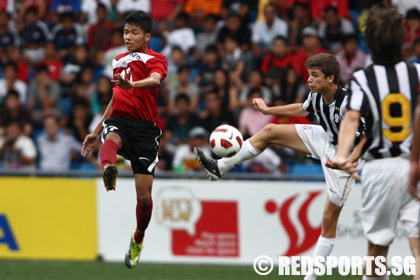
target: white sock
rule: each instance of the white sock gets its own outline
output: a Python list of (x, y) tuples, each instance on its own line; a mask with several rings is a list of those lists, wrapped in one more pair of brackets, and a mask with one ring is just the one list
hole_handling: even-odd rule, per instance
[(369, 277), (365, 275), (363, 275), (362, 280), (388, 280), (389, 278), (389, 276), (387, 275), (385, 275), (381, 277)]
[(248, 138), (245, 142), (244, 140), (242, 147), (239, 152), (235, 155), (229, 158), (223, 158), (218, 161), (218, 167), (221, 174), (222, 175), (226, 173), (226, 172), (240, 164), (245, 161), (253, 158), (259, 155), (261, 152), (254, 147), (249, 140)]
[[(330, 255), (334, 247), (336, 238), (326, 238), (322, 236), (320, 236), (317, 242), (313, 257), (320, 256), (326, 257)], [(313, 280), (317, 279), (317, 275), (313, 273), (314, 274), (309, 274), (305, 276), (304, 280)]]

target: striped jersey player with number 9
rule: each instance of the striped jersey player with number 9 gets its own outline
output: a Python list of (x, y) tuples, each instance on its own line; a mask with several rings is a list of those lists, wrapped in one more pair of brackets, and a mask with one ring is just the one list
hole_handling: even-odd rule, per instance
[(217, 156), (222, 157), (230, 157), (236, 154), (241, 148), (243, 139), (242, 135), (239, 130), (234, 127), (230, 125), (219, 125), (211, 134), (210, 137), (210, 145), (212, 150)]

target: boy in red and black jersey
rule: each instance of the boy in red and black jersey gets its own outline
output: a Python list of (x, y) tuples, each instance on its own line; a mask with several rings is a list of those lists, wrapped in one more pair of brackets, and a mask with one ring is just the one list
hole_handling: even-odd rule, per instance
[(137, 227), (131, 235), (129, 248), (125, 257), (127, 267), (132, 268), (138, 263), (143, 244), (144, 233), (150, 221), (153, 205), (151, 194), (154, 173), (154, 169), (158, 161), (158, 149), (161, 131), (154, 123), (158, 113), (157, 104), (157, 98), (160, 85), (167, 75), (167, 60), (164, 56), (155, 52), (147, 46), (151, 36), (152, 22), (151, 17), (142, 11), (134, 11), (125, 18), (124, 41), (128, 52), (118, 55), (112, 62), (114, 78), (113, 96), (101, 120), (94, 132), (86, 136), (83, 146), (82, 155), (86, 156), (93, 150), (99, 147), (101, 139), (103, 143), (100, 153), (100, 158), (103, 170), (104, 183), (107, 190), (115, 190), (118, 171), (115, 165), (117, 153), (130, 160), (135, 178), (137, 201), (136, 213), (137, 221)]

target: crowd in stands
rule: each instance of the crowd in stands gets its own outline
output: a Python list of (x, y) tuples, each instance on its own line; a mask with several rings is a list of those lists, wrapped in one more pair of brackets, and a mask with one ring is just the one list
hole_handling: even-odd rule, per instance
[[(169, 170), (180, 172), (200, 169), (192, 153), (192, 147), (198, 145), (208, 149), (208, 136), (214, 128), (225, 123), (238, 127), (246, 139), (270, 123), (311, 123), (313, 118), (299, 117), (283, 118), (263, 115), (252, 110), (252, 98), (261, 97), (270, 105), (282, 105), (304, 101), (309, 91), (305, 83), (308, 77), (305, 62), (309, 56), (323, 52), (335, 54), (341, 66), (340, 84), (345, 87), (353, 71), (363, 68), (371, 61), (363, 39), (364, 21), (371, 6), (377, 4), (393, 7), (405, 16), (406, 36), (404, 47), (404, 60), (420, 63), (420, 1), (399, 0), (134, 0), (5, 0), (0, 2), (0, 163), (2, 169), (23, 170), (39, 168), (45, 170), (99, 169), (96, 152), (86, 159), (80, 157), (81, 144), (85, 136), (96, 126), (112, 96), (112, 58), (126, 51), (123, 40), (123, 17), (132, 10), (142, 10), (151, 14), (154, 24), (150, 47), (168, 58), (168, 75), (160, 90), (158, 103), (159, 113), (157, 124), (163, 131), (159, 153), (160, 161), (156, 171)], [(254, 161), (238, 167), (237, 171), (272, 173), (287, 172), (293, 164), (308, 159), (281, 147), (272, 147)]]

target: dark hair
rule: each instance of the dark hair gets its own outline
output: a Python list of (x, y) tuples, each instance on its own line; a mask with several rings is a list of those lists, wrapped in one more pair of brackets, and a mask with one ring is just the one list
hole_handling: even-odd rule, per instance
[(374, 6), (370, 11), (366, 22), (365, 37), (367, 45), (371, 52), (373, 61), (383, 60), (389, 62), (394, 61), (398, 61), (402, 59), (402, 45), (405, 38), (404, 19), (396, 10), (382, 8), (378, 6)]
[(314, 55), (308, 58), (306, 62), (306, 65), (307, 69), (318, 68), (320, 69), (323, 74), (327, 77), (331, 75), (334, 75), (334, 84), (338, 84), (339, 80), (340, 72), (340, 66), (335, 56), (331, 54), (325, 53), (319, 53), (321, 54)]
[(190, 72), (190, 67), (187, 65), (182, 65), (178, 67), (177, 74), (179, 74), (184, 71), (186, 70), (186, 71)]
[(420, 37), (416, 37), (418, 38), (415, 38), (413, 42), (413, 46), (418, 45), (416, 44), (420, 44)]
[(64, 12), (60, 14), (60, 16), (61, 20), (68, 19), (74, 20), (74, 16), (73, 12), (69, 11), (65, 12)]
[(409, 9), (406, 13), (405, 18), (408, 19), (420, 19), (420, 11), (416, 8), (411, 8), (413, 9)]
[(248, 93), (247, 97), (250, 98), (252, 95), (257, 93), (261, 95), (259, 96), (262, 96), (262, 93), (260, 89), (256, 88), (251, 88)]
[(38, 13), (38, 8), (34, 5), (32, 5), (28, 7), (25, 12), (25, 16), (29, 14), (29, 13), (33, 13), (37, 15)]
[(325, 15), (327, 12), (335, 12), (333, 13), (338, 14), (338, 11), (336, 7), (332, 6), (328, 6), (324, 9), (323, 13), (324, 12)]
[(293, 9), (300, 6), (301, 7), (304, 9), (309, 11), (309, 5), (307, 3), (296, 1), (293, 5)]
[(35, 73), (38, 74), (44, 72), (50, 73), (49, 72), (49, 70), (47, 65), (45, 64), (42, 64), (38, 65), (35, 69)]
[(184, 94), (177, 93), (177, 95), (175, 99), (175, 103), (179, 103), (178, 102), (183, 100), (184, 101), (188, 104), (190, 104), (190, 97), (188, 95)]
[(7, 61), (7, 62), (3, 64), (3, 69), (5, 70), (7, 68), (12, 67), (16, 72), (18, 71), (18, 67), (17, 64), (11, 61)]
[(151, 17), (146, 13), (143, 11), (138, 10), (140, 11), (136, 11), (132, 12), (125, 17), (125, 24), (131, 24), (135, 25), (139, 27), (143, 30), (145, 34), (150, 33), (151, 33), (152, 27), (153, 26)]
[(97, 10), (102, 9), (106, 10), (104, 11), (108, 13), (108, 11), (106, 5), (101, 2), (100, 1), (97, 5)]
[(6, 99), (11, 96), (14, 96), (19, 99), (20, 97), (18, 91), (14, 89), (10, 89), (7, 93), (6, 97), (5, 95), (5, 99)]
[(283, 36), (280, 35), (280, 36), (275, 37), (273, 41), (273, 43), (278, 40), (280, 40), (284, 41), (284, 42), (287, 46), (289, 43), (289, 41), (287, 37)]
[(359, 42), (357, 34), (353, 33), (349, 34), (348, 34), (344, 36), (342, 41), (343, 43), (344, 44), (348, 42), (348, 41), (355, 40), (359, 45)]
[(216, 45), (212, 44), (208, 45), (205, 49), (205, 53), (211, 52), (216, 53), (218, 53), (218, 50)]

